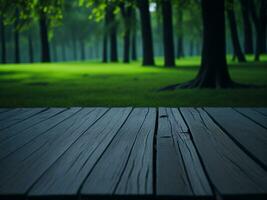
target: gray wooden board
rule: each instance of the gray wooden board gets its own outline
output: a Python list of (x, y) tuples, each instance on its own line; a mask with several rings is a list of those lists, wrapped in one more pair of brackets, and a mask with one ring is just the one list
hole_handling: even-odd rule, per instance
[(187, 123), (200, 156), (202, 160), (207, 173), (212, 183), (221, 195), (226, 197), (233, 195), (260, 194), (266, 194), (267, 190), (267, 172), (263, 169), (233, 142), (213, 121), (203, 109), (181, 108), (181, 111)]
[(5, 108), (0, 108), (0, 113), (2, 113), (7, 112), (12, 110), (13, 109)]
[(52, 129), (31, 141), (15, 152), (4, 159), (0, 160), (0, 196), (8, 194), (24, 195), (38, 179), (76, 140), (92, 125), (108, 110), (105, 108), (84, 108)]
[(23, 112), (20, 113), (20, 112), (16, 115), (10, 118), (4, 119), (6, 120), (1, 120), (0, 123), (0, 132), (2, 132), (2, 130), (6, 128), (11, 127), (11, 126), (24, 121), (24, 120), (28, 119), (41, 112), (45, 110), (45, 108), (30, 108), (32, 109), (27, 109), (27, 111)]
[(266, 116), (267, 116), (267, 108), (251, 108), (254, 110)]
[(153, 194), (152, 165), (152, 155), (153, 133), (155, 126), (155, 122), (156, 114), (155, 109), (141, 108), (135, 108), (130, 115), (109, 146), (90, 173), (83, 185), (81, 189), (81, 194), (83, 197), (89, 195), (151, 195)]
[[(56, 115), (54, 114), (59, 110), (51, 109), (50, 108), (49, 112), (45, 112), (41, 113), (37, 119), (35, 118), (31, 121), (34, 122), (40, 120), (38, 119), (45, 120), (40, 123), (38, 123), (34, 125), (29, 128), (24, 129), (20, 129), (21, 127), (12, 127), (15, 129), (9, 129), (3, 130), (3, 134), (0, 135), (0, 159), (2, 159), (18, 149), (22, 147), (37, 137), (44, 134), (51, 129), (70, 117), (80, 109), (81, 108), (72, 108)], [(25, 124), (21, 123), (22, 128)], [(26, 127), (28, 124), (27, 122)]]
[(3, 120), (5, 120), (17, 115), (18, 114), (23, 114), (21, 113), (25, 112), (29, 110), (29, 108), (17, 108), (13, 109), (7, 112), (0, 113), (0, 122)]
[(263, 127), (267, 129), (267, 116), (264, 115), (259, 112), (256, 111), (251, 108), (235, 108), (235, 110), (236, 110), (244, 115), (248, 118), (252, 120), (257, 123)]
[(59, 195), (76, 195), (80, 186), (86, 177), (92, 169), (97, 161), (101, 156), (112, 140), (127, 118), (132, 108), (112, 108), (99, 120), (82, 135), (64, 154), (64, 155), (57, 160), (49, 170), (47, 170), (30, 191), (28, 196), (36, 196)]
[(188, 129), (181, 116), (181, 115), (177, 109), (165, 108), (160, 108), (159, 111), (158, 121), (159, 127), (158, 126), (157, 153), (157, 195), (165, 195), (188, 196), (196, 195), (201, 196), (212, 196), (212, 192), (197, 154), (189, 135)]
[(267, 130), (231, 108), (204, 108), (220, 126), (222, 126), (225, 131), (244, 149), (253, 157), (267, 169)]

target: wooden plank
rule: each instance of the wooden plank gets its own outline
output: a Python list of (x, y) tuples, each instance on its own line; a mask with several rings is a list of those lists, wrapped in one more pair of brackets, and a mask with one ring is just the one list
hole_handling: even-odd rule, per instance
[(266, 169), (267, 169), (267, 130), (249, 119), (243, 116), (231, 108), (204, 108), (212, 117), (229, 135), (234, 141), (252, 157), (256, 160)]
[(30, 108), (32, 109), (28, 109), (24, 112), (19, 113), (16, 115), (10, 118), (5, 119), (0, 121), (0, 129), (2, 133), (2, 130), (6, 128), (11, 127), (11, 126), (21, 122), (32, 117), (37, 114), (45, 110), (47, 108)]
[(109, 111), (99, 120), (91, 127), (68, 149), (60, 159), (56, 161), (50, 169), (43, 175), (29, 192), (29, 197), (59, 195), (73, 195), (73, 196), (77, 195), (79, 188), (84, 180), (88, 174), (92, 169), (97, 161), (101, 156), (127, 118), (131, 111), (131, 108), (113, 108)]
[(52, 129), (31, 141), (18, 150), (14, 153), (4, 159), (0, 160), (0, 196), (2, 195), (11, 194), (19, 196), (24, 196), (25, 194), (47, 169), (78, 139), (81, 135), (105, 113), (108, 110), (104, 108), (95, 109), (91, 108), (84, 108)]
[[(0, 134), (0, 159), (2, 159), (10, 154), (14, 152), (18, 149), (22, 147), (34, 139), (44, 134), (51, 129), (55, 127), (63, 121), (67, 119), (73, 115), (75, 113), (81, 109), (79, 108), (74, 108), (67, 110), (64, 112), (60, 113), (57, 115), (53, 115), (55, 113), (54, 110), (50, 110), (52, 111), (52, 117), (51, 116), (51, 112), (45, 113), (40, 114), (41, 119), (47, 118), (47, 120), (42, 121), (27, 129), (27, 128), (23, 130), (19, 129), (22, 127), (12, 127), (15, 129), (9, 129), (3, 130), (3, 134)], [(36, 119), (32, 121), (35, 122), (39, 120), (37, 119), (36, 121)]]
[(267, 116), (267, 108), (263, 107), (265, 108), (251, 108), (254, 110), (266, 116)]
[(210, 180), (215, 187), (219, 194), (226, 198), (235, 196), (236, 195), (262, 195), (267, 193), (267, 172), (262, 168), (243, 151), (218, 127), (203, 109), (181, 108), (181, 111), (191, 132), (193, 140), (196, 146)]
[(267, 129), (267, 116), (264, 115), (259, 112), (256, 111), (251, 108), (235, 108), (235, 110), (236, 110), (248, 118), (259, 124), (261, 126)]
[(27, 111), (28, 110), (30, 109), (26, 108), (14, 108), (16, 109), (11, 109), (10, 111), (2, 113), (0, 113), (0, 122), (3, 120), (5, 120), (17, 115), (18, 114), (20, 114)]
[(13, 110), (9, 108), (0, 108), (0, 113), (2, 113), (7, 112)]
[(197, 154), (189, 135), (188, 129), (181, 116), (181, 115), (177, 109), (165, 108), (160, 108), (159, 111), (158, 121), (157, 150), (157, 195), (174, 196), (183, 196), (183, 197), (196, 195), (201, 196), (212, 196), (212, 192)]
[(152, 168), (153, 168), (152, 153), (153, 135), (154, 131), (156, 114), (155, 109), (143, 108), (135, 108), (132, 112), (127, 120), (117, 134), (114, 139), (90, 173), (81, 189), (81, 193), (82, 197), (98, 195), (114, 195), (118, 196), (123, 195), (153, 195)]

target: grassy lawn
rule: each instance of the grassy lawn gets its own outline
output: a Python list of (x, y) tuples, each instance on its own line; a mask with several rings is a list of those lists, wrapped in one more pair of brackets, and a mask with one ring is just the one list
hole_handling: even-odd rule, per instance
[[(173, 91), (161, 92), (157, 92), (157, 89), (167, 85), (187, 81), (195, 77), (200, 61), (199, 57), (194, 57), (177, 61), (177, 68), (173, 69), (166, 69), (160, 66), (163, 60), (157, 59), (158, 67), (141, 67), (140, 62), (128, 64), (103, 64), (98, 62), (68, 63), (36, 64), (14, 64), (0, 65), (0, 107), (27, 107), (50, 106), (64, 107), (65, 106), (267, 106), (267, 87), (259, 89), (236, 89), (216, 90), (204, 89), (200, 90), (196, 89), (185, 89)], [(265, 57), (265, 62), (257, 63), (251, 62), (244, 64), (238, 64), (230, 61), (230, 72), (233, 79), (241, 83), (267, 85), (267, 57)]]

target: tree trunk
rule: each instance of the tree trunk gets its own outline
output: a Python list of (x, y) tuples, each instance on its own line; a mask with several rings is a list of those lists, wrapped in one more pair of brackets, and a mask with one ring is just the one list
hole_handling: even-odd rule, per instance
[(252, 27), (250, 19), (249, 5), (248, 1), (251, 1), (249, 0), (241, 0), (242, 16), (243, 20), (244, 36), (244, 52), (247, 54), (253, 54), (253, 38)]
[(175, 66), (174, 44), (173, 35), (172, 13), (172, 11), (171, 0), (166, 0), (164, 1), (162, 1), (162, 6), (163, 24), (163, 32), (164, 50), (164, 65), (167, 67), (171, 67)]
[(41, 45), (41, 58), (42, 62), (50, 62), (50, 52), (48, 36), (48, 32), (47, 21), (46, 14), (42, 12), (40, 12), (40, 16), (39, 21), (40, 29)]
[(1, 42), (2, 58), (1, 63), (5, 64), (6, 62), (6, 44), (5, 29), (5, 24), (4, 26), (3, 18), (1, 18), (0, 24), (1, 28), (0, 26), (1, 36)]
[(123, 38), (124, 42), (123, 58), (123, 62), (125, 63), (129, 63), (130, 61), (130, 41), (131, 37), (132, 19), (132, 8), (131, 6), (125, 7), (125, 3), (121, 3), (120, 5), (121, 11), (123, 17), (124, 25), (125, 30)]
[(189, 51), (190, 56), (193, 56), (194, 54), (194, 42), (192, 38), (190, 41), (190, 53)]
[(177, 26), (177, 27), (179, 30), (177, 38), (177, 58), (185, 57), (184, 56), (184, 52), (183, 35), (183, 9), (179, 7), (178, 13)]
[(109, 18), (110, 32), (110, 61), (113, 62), (118, 62), (118, 58), (117, 41), (117, 24), (114, 13), (114, 5), (110, 5), (108, 9)]
[(131, 45), (132, 49), (131, 47), (131, 56), (132, 60), (136, 61), (137, 60), (137, 56), (136, 41), (136, 34), (137, 30), (135, 29), (137, 29), (136, 24), (136, 13), (135, 8), (132, 8), (132, 28), (131, 26), (132, 30)]
[(85, 46), (84, 41), (80, 40), (81, 56), (81, 60), (85, 60)]
[[(255, 6), (254, 1), (250, 0), (252, 1), (249, 1), (250, 11), (253, 22), (255, 27), (256, 33), (256, 44), (255, 57), (255, 61), (259, 61), (260, 59), (260, 55), (262, 52), (262, 44), (263, 44), (265, 39), (263, 33), (264, 35), (263, 26), (262, 28), (261, 23), (260, 16), (257, 15), (257, 12)], [(262, 10), (266, 10), (265, 9), (266, 0), (261, 0), (260, 3), (260, 14)]]
[(34, 62), (33, 45), (32, 36), (31, 30), (30, 32), (29, 30), (28, 37), (28, 46), (29, 58), (29, 62), (32, 63)]
[(239, 62), (245, 62), (246, 60), (244, 54), (242, 52), (238, 37), (237, 26), (235, 14), (234, 9), (234, 0), (228, 0), (228, 6), (227, 11), (229, 24), (230, 26), (231, 36), (234, 52), (234, 54), (237, 58)]
[(15, 63), (20, 63), (20, 48), (19, 33), (18, 27), (19, 21), (19, 13), (20, 12), (16, 11), (16, 17), (14, 25), (14, 45), (15, 49), (14, 47), (15, 53), (14, 51), (15, 59)]
[(106, 8), (105, 13), (104, 29), (105, 31), (103, 37), (103, 41), (102, 56), (102, 61), (103, 63), (107, 63), (108, 61), (108, 51), (107, 53), (108, 49), (108, 29), (107, 29), (109, 25), (109, 19), (108, 8)]
[(61, 44), (61, 48), (62, 60), (65, 61), (66, 61), (66, 46), (64, 42), (62, 43)]
[(201, 3), (202, 8), (203, 28), (203, 45), (201, 65), (200, 69), (196, 78), (193, 80), (186, 83), (173, 85), (162, 88), (161, 90), (171, 90), (177, 88), (226, 88), (233, 87), (234, 83), (232, 82), (227, 68), (226, 57), (225, 32), (225, 25), (224, 4), (224, 0), (218, 0), (214, 1), (208, 0), (202, 0)]
[(143, 50), (143, 66), (155, 65), (154, 64), (154, 58), (152, 33), (151, 26), (151, 22), (149, 8), (149, 4), (148, 0), (138, 0), (138, 6), (140, 11), (141, 23), (142, 36)]
[(267, 20), (267, 1), (265, 0), (261, 0), (260, 11), (259, 13), (260, 17), (259, 15), (261, 34), (260, 38), (261, 48), (261, 52), (259, 53), (267, 53), (266, 42), (266, 38), (267, 34), (266, 36)]
[(78, 60), (77, 49), (76, 39), (75, 34), (76, 33), (72, 32), (72, 43), (73, 49), (72, 47), (73, 54), (73, 58), (76, 62)]

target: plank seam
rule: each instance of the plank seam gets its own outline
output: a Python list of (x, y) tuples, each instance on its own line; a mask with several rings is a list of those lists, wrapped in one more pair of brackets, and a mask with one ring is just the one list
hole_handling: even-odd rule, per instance
[(11, 124), (8, 126), (0, 129), (1, 130), (3, 130), (9, 128), (18, 124), (22, 122), (35, 116), (49, 109), (47, 108), (45, 108), (41, 110), (36, 113), (35, 113), (31, 115), (26, 118), (23, 119)]
[[(39, 178), (36, 179), (26, 192), (27, 193), (25, 193), (27, 197), (29, 193), (36, 183), (40, 180), (42, 176), (44, 176), (47, 171), (54, 166), (54, 165), (65, 153), (66, 152), (70, 149), (75, 142), (91, 127), (100, 119), (111, 109), (109, 107), (103, 114), (99, 116), (97, 120), (96, 120), (85, 130), (81, 133), (79, 137), (78, 137), (70, 144), (68, 148), (67, 147), (63, 153), (62, 151), (62, 153), (49, 167), (45, 170), (44, 171), (39, 177)], [(90, 115), (89, 114), (95, 110), (96, 109), (92, 109), (86, 116)], [(81, 108), (80, 110), (75, 113), (75, 114), (82, 110)], [(71, 116), (73, 116), (72, 114)], [(85, 121), (84, 123), (86, 123)]]
[(7, 155), (0, 159), (1, 160), (5, 159), (6, 158), (10, 155), (14, 153), (25, 146), (26, 145), (38, 137), (39, 137), (44, 134), (51, 130), (52, 129), (56, 127), (61, 123), (68, 119), (82, 110), (82, 109), (79, 110), (75, 112), (75, 113), (71, 115), (66, 118), (65, 118), (61, 121), (56, 124), (50, 128), (43, 132), (41, 134), (34, 137), (30, 140), (15, 150), (7, 154)]
[(207, 170), (204, 164), (204, 162), (201, 156), (200, 155), (199, 151), (196, 145), (190, 129), (188, 124), (187, 121), (186, 121), (184, 116), (179, 107), (178, 110), (180, 113), (188, 129), (188, 132), (190, 136), (192, 143), (195, 149), (201, 165), (203, 169), (205, 175), (212, 191), (212, 193), (215, 197), (215, 199), (220, 200), (222, 199), (222, 197), (215, 185), (213, 184), (207, 172)]
[(236, 109), (237, 108), (232, 107), (233, 110), (237, 112), (241, 115), (245, 117), (258, 125), (265, 129), (267, 129), (266, 127), (265, 127), (261, 124), (252, 118), (245, 114)]
[(82, 196), (81, 191), (87, 179), (90, 175), (93, 170), (98, 162), (102, 157), (108, 148), (116, 137), (117, 134), (121, 129), (128, 119), (131, 114), (133, 110), (133, 109), (132, 107), (128, 115), (125, 119), (123, 123), (122, 123), (120, 127), (117, 131), (115, 135), (110, 141), (108, 145), (107, 145), (105, 149), (96, 161), (91, 169), (85, 177), (83, 181), (81, 183), (77, 191), (77, 199), (82, 199)]
[(207, 111), (206, 110), (205, 108), (202, 108), (216, 125), (233, 141), (239, 148), (243, 151), (255, 162), (262, 168), (266, 171), (267, 171), (267, 165), (266, 167), (264, 163), (263, 163), (251, 153), (236, 139), (228, 132), (227, 131), (220, 123), (215, 120), (211, 114)]
[(157, 163), (157, 139), (158, 131), (158, 127), (159, 119), (158, 121), (159, 114), (159, 110), (160, 109), (156, 108), (156, 117), (154, 131), (153, 137), (153, 141), (152, 158), (152, 191), (153, 189), (152, 194), (155, 195), (157, 194)]

